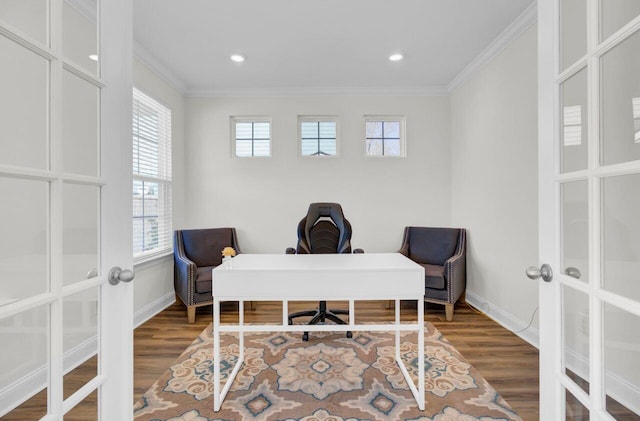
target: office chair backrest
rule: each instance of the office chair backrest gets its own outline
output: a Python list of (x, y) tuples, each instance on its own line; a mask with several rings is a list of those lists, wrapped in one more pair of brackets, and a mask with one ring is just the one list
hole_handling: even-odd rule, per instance
[(309, 207), (306, 217), (302, 219), (298, 225), (298, 244), (296, 250), (297, 254), (317, 254), (340, 253), (351, 253), (351, 247), (350, 243), (351, 235), (351, 226), (344, 216), (341, 206), (336, 203), (312, 203)]

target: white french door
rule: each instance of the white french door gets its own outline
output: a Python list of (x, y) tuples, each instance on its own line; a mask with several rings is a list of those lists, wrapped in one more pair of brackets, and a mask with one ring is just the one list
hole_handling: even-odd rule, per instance
[[(108, 283), (111, 267), (132, 268), (131, 219), (131, 0), (0, 0), (0, 221), (0, 419), (89, 420), (123, 420), (132, 419), (132, 283)], [(128, 272), (121, 272), (119, 279), (127, 278)]]
[(550, 282), (540, 282), (540, 314), (541, 420), (587, 420), (640, 419), (640, 15), (640, 2), (621, 0), (538, 0), (539, 113), (540, 263), (547, 263), (554, 272)]

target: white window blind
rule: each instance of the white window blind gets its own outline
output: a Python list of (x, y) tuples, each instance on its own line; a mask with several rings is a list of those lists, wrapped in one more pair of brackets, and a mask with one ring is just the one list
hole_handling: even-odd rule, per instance
[(632, 108), (634, 127), (634, 143), (640, 143), (640, 98), (632, 98)]
[(578, 146), (582, 144), (582, 130), (581, 105), (576, 105), (574, 106), (565, 106), (563, 109), (563, 142), (564, 146)]
[(171, 110), (134, 88), (133, 93), (133, 207), (133, 238), (134, 260), (138, 262), (172, 250), (172, 213), (171, 138)]
[(337, 144), (338, 140), (337, 131), (337, 118), (328, 117), (330, 118), (304, 117), (300, 116), (299, 121), (300, 155), (310, 157), (319, 156), (337, 156)]

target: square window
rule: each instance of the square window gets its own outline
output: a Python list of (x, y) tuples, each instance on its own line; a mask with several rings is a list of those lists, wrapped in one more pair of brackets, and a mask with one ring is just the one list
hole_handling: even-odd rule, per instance
[(263, 118), (241, 117), (231, 117), (232, 137), (236, 157), (271, 157), (271, 123), (270, 119)]
[(404, 148), (405, 142), (404, 132), (405, 122), (404, 117), (390, 116), (365, 116), (365, 152), (367, 156), (376, 156), (405, 157), (405, 152)]
[(299, 125), (300, 155), (306, 157), (335, 157), (338, 153), (338, 122), (336, 117), (305, 117), (299, 116)]

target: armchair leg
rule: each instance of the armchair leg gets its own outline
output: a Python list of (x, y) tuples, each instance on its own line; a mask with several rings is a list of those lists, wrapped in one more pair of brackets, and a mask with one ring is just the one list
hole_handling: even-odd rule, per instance
[(188, 323), (192, 324), (195, 323), (196, 310), (196, 306), (187, 306), (188, 319)]
[(450, 321), (449, 322), (453, 320), (454, 310), (454, 304), (450, 304), (448, 302), (445, 306), (446, 321)]

